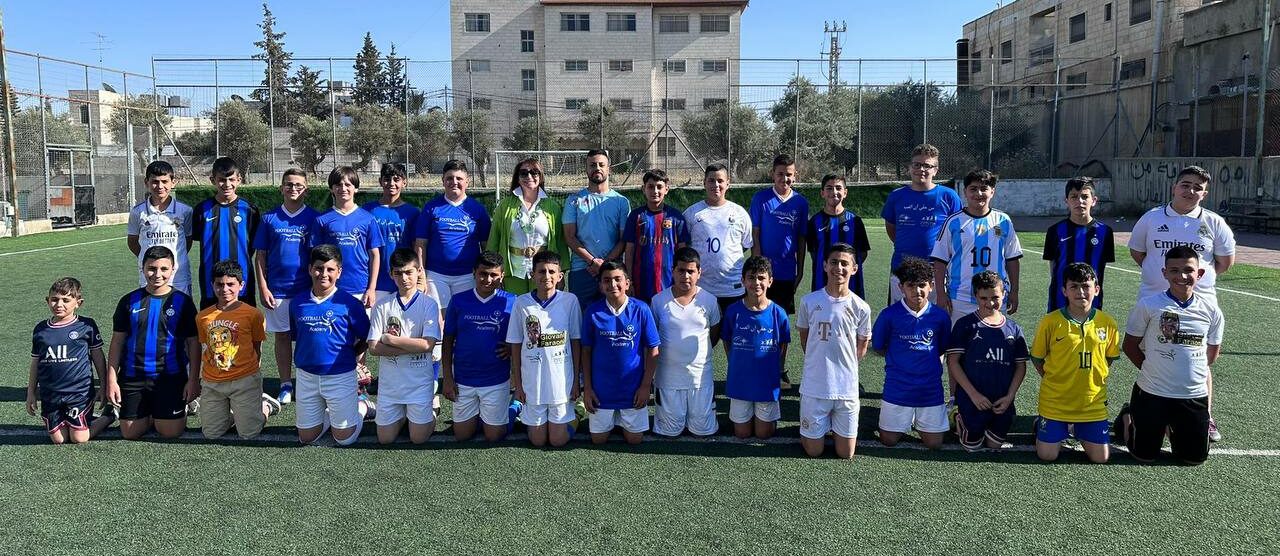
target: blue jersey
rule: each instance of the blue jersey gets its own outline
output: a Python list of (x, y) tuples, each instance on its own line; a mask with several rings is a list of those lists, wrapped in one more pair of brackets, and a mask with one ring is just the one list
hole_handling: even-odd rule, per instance
[(329, 297), (322, 300), (315, 299), (312, 294), (304, 294), (290, 304), (290, 328), (292, 337), (295, 342), (294, 359), (297, 368), (316, 375), (334, 375), (354, 371), (356, 367), (355, 347), (368, 337), (370, 322), (363, 306), (358, 300), (336, 289)]
[(972, 289), (972, 276), (987, 270), (994, 271), (1005, 284), (1005, 291), (1009, 292), (1007, 261), (1021, 258), (1023, 254), (1017, 234), (1008, 215), (998, 210), (989, 210), (986, 215), (976, 216), (963, 211), (948, 217), (933, 247), (931, 258), (947, 264), (947, 290), (950, 298), (977, 304), (977, 299)]
[(398, 289), (392, 277), (390, 260), (392, 252), (399, 248), (413, 248), (416, 221), (420, 211), (417, 207), (407, 203), (392, 207), (376, 202), (366, 203), (363, 208), (371, 214), (378, 225), (384, 240), (384, 246), (381, 253), (380, 269), (376, 289), (385, 292), (397, 292)]
[(305, 293), (310, 287), (310, 279), (308, 274), (309, 240), (314, 223), (319, 214), (316, 210), (304, 205), (296, 214), (289, 214), (282, 205), (264, 215), (253, 239), (253, 249), (264, 251), (266, 258), (266, 266), (263, 270), (270, 293), (277, 298), (291, 298)]
[(956, 191), (950, 187), (938, 186), (926, 192), (916, 191), (905, 185), (891, 192), (885, 202), (881, 215), (885, 222), (895, 225), (894, 248), (890, 269), (896, 269), (906, 255), (928, 260), (931, 254), (931, 249), (947, 217), (961, 210), (964, 205)]
[(760, 230), (760, 252), (771, 262), (775, 279), (789, 281), (796, 279), (798, 268), (799, 244), (805, 236), (805, 229), (809, 214), (809, 206), (804, 196), (793, 190), (789, 198), (783, 201), (772, 188), (756, 192), (749, 207), (749, 215), (756, 229)]
[(102, 347), (103, 341), (95, 321), (86, 317), (78, 317), (69, 323), (54, 326), (47, 319), (36, 325), (32, 334), (32, 354), (37, 366), (37, 379), (40, 397), (46, 399), (57, 396), (89, 395), (93, 388), (93, 370), (91, 352)]
[[(619, 244), (627, 217), (631, 210), (629, 200), (613, 189), (603, 193), (593, 193), (584, 188), (565, 200), (561, 221), (562, 225), (572, 224), (576, 226), (577, 239), (592, 256), (603, 258)], [(569, 270), (585, 270), (588, 266), (588, 262), (579, 257), (576, 253), (572, 253)]]
[(863, 264), (871, 248), (864, 224), (861, 218), (852, 212), (847, 210), (838, 215), (830, 215), (823, 211), (816, 213), (808, 222), (806, 236), (806, 247), (812, 255), (812, 266), (811, 287), (813, 292), (825, 287), (826, 281), (824, 263), (832, 245), (836, 243), (844, 243), (853, 247), (856, 253), (855, 259), (859, 267), (857, 272), (850, 277), (850, 288), (860, 299), (865, 299), (864, 272)]
[(728, 350), (728, 366), (725, 390), (725, 395), (731, 398), (755, 402), (778, 401), (780, 396), (780, 374), (782, 369), (781, 346), (791, 342), (789, 320), (783, 308), (774, 302), (761, 311), (751, 311), (739, 300), (728, 307), (721, 322), (721, 338)]
[(634, 244), (632, 260), (625, 261), (631, 275), (636, 297), (647, 303), (658, 293), (669, 287), (673, 280), (674, 253), (678, 244), (688, 245), (690, 241), (688, 228), (681, 212), (665, 204), (660, 212), (652, 212), (645, 206), (636, 208), (628, 215), (623, 233), (623, 242)]
[(481, 251), (480, 244), (488, 240), (491, 227), (491, 219), (481, 203), (469, 197), (456, 205), (450, 202), (442, 195), (437, 195), (423, 207), (416, 224), (415, 237), (426, 241), (423, 263), (427, 270), (449, 276), (459, 276), (471, 273), (476, 259)]
[(872, 331), (872, 347), (878, 352), (884, 352), (886, 358), (883, 400), (897, 405), (909, 407), (928, 407), (943, 404), (944, 400), (941, 378), (943, 370), (940, 358), (947, 345), (950, 328), (950, 318), (947, 312), (930, 302), (918, 317), (910, 311), (902, 301), (886, 307), (877, 317)]
[(384, 248), (385, 242), (379, 226), (370, 213), (360, 208), (355, 208), (351, 213), (343, 215), (333, 208), (316, 218), (310, 243), (312, 247), (325, 244), (332, 244), (337, 246), (342, 256), (342, 271), (337, 284), (339, 290), (352, 295), (363, 295), (369, 286), (370, 268), (370, 250), (381, 249), (380, 257), (389, 257)]
[(186, 340), (197, 336), (195, 320), (197, 310), (191, 298), (176, 288), (164, 296), (150, 295), (145, 288), (140, 288), (120, 298), (113, 316), (113, 332), (125, 334), (120, 360), (115, 362), (118, 366), (120, 377), (127, 379), (155, 378), (159, 376), (185, 375), (189, 372)]
[[(1107, 264), (1115, 261), (1114, 250), (1114, 234), (1109, 226), (1096, 219), (1087, 225), (1081, 226), (1068, 219), (1064, 219), (1048, 229), (1046, 233), (1043, 258), (1051, 263), (1051, 279), (1048, 296), (1048, 313), (1067, 306), (1067, 301), (1061, 290), (1065, 283), (1063, 277), (1066, 267), (1072, 263), (1081, 262), (1089, 264), (1095, 271), (1100, 286), (1103, 282), (1103, 274)], [(1104, 289), (1098, 293), (1093, 302), (1093, 308), (1102, 308)]]
[(582, 347), (591, 349), (591, 369), (592, 387), (603, 409), (626, 409), (634, 407), (634, 396), (642, 382), (644, 374), (644, 355), (648, 350), (659, 346), (660, 340), (653, 314), (645, 303), (629, 296), (621, 311), (616, 313), (605, 299), (599, 300), (589, 306), (583, 317), (581, 340)]
[[(236, 260), (249, 278), (253, 273), (250, 245), (259, 224), (260, 216), (258, 210), (242, 198), (224, 205), (211, 198), (203, 201), (193, 209), (193, 235), (200, 243), (200, 265), (201, 305), (208, 305), (214, 302), (212, 270), (215, 263), (225, 260)], [(246, 278), (239, 298), (251, 305), (255, 303), (256, 280)]]
[(495, 350), (504, 344), (512, 309), (516, 296), (504, 290), (497, 290), (486, 300), (480, 299), (473, 289), (454, 295), (445, 311), (444, 335), (454, 337), (452, 365), (454, 378), (458, 384), (473, 387), (487, 387), (503, 383), (510, 379), (510, 364), (508, 360), (499, 358)]
[[(983, 323), (975, 312), (958, 320), (952, 330), (947, 347), (947, 353), (961, 353), (960, 363), (965, 374), (976, 390), (992, 401), (1007, 395), (1014, 375), (1017, 362), (1025, 362), (1029, 357), (1027, 344), (1021, 328), (1012, 318), (1006, 318), (1002, 326), (994, 326)], [(963, 389), (958, 389), (955, 395), (969, 397)]]

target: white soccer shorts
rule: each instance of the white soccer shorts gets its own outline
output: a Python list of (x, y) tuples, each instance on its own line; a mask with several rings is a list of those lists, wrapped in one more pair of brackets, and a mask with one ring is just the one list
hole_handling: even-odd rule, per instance
[(779, 420), (781, 415), (779, 402), (775, 401), (765, 402), (754, 402), (735, 399), (730, 398), (730, 404), (729, 417), (732, 423), (743, 424), (750, 422), (753, 416), (760, 421), (769, 422), (775, 422)]
[(475, 288), (474, 277), (472, 274), (465, 274), (456, 276), (452, 276), (438, 273), (431, 271), (427, 271), (427, 280), (433, 284), (439, 300), (441, 309), (447, 308), (453, 295)]
[(881, 430), (900, 433), (909, 433), (913, 429), (927, 433), (944, 433), (950, 429), (945, 404), (926, 407), (909, 407), (896, 405), (886, 401), (882, 402), (878, 426)]
[(713, 385), (707, 384), (700, 388), (688, 389), (658, 389), (658, 403), (655, 407), (653, 430), (656, 434), (667, 436), (678, 436), (687, 428), (692, 435), (707, 436), (713, 435), (719, 430), (715, 414)]
[(270, 333), (283, 332), (290, 332), (291, 328), (289, 319), (290, 315), (290, 299), (286, 298), (275, 298), (278, 303), (277, 307), (273, 309), (265, 306), (261, 307), (265, 320), (265, 330)]
[(802, 395), (800, 403), (800, 432), (803, 437), (811, 439), (823, 439), (829, 430), (844, 438), (856, 438), (858, 430), (860, 404), (858, 400), (850, 400), (819, 398)]
[(417, 425), (426, 425), (434, 422), (433, 405), (430, 400), (424, 403), (415, 403), (409, 404), (385, 402), (377, 404), (376, 408), (375, 423), (380, 427), (394, 425), (407, 417), (409, 423)]
[(520, 413), (520, 422), (529, 427), (541, 426), (549, 423), (558, 424), (568, 424), (575, 418), (574, 403), (570, 401), (558, 404), (525, 404)]
[(295, 379), (296, 425), (300, 429), (314, 428), (324, 424), (326, 411), (331, 428), (346, 429), (355, 427), (363, 421), (358, 409), (356, 374), (354, 370), (334, 375), (316, 375), (298, 368)]
[(473, 419), (478, 415), (485, 425), (499, 426), (508, 424), (509, 409), (511, 397), (509, 380), (500, 384), (486, 387), (472, 387), (459, 384), (457, 388), (457, 400), (453, 405), (453, 422), (463, 422)]
[(589, 429), (592, 434), (608, 433), (618, 426), (622, 426), (625, 431), (632, 433), (642, 433), (649, 430), (649, 417), (647, 407), (638, 409), (630, 408), (617, 410), (599, 409), (589, 415)]

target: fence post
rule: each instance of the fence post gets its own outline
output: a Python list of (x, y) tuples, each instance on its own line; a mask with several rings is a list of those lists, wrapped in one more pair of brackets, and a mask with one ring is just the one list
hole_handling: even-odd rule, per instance
[(220, 99), (219, 76), (219, 65), (216, 58), (214, 61), (215, 109), (215, 158), (221, 156), (220, 147)]
[(267, 62), (267, 77), (268, 85), (267, 89), (268, 103), (268, 114), (269, 118), (268, 127), (268, 184), (273, 181), (275, 156), (274, 149), (274, 132), (275, 128), (274, 111), (274, 83), (272, 77), (273, 61), (268, 55)]
[(927, 59), (922, 61), (923, 65), (922, 81), (923, 93), (922, 143), (927, 143), (928, 123), (928, 107), (929, 87), (927, 75)]
[[(1253, 169), (1253, 180), (1258, 196), (1262, 196), (1263, 190), (1261, 180), (1262, 161), (1265, 154), (1264, 145), (1264, 137), (1268, 90), (1268, 78), (1270, 71), (1270, 58), (1272, 25), (1271, 4), (1270, 0), (1263, 0), (1262, 5), (1262, 41), (1261, 48), (1262, 56), (1260, 65), (1258, 110), (1256, 116), (1256, 126), (1255, 157)], [(1247, 78), (1244, 86), (1247, 92)]]
[[(605, 143), (605, 134), (604, 123), (605, 107), (603, 83), (603, 75), (606, 62), (601, 61), (599, 67), (598, 75), (599, 87), (599, 116), (600, 138), (600, 149), (608, 151)], [(615, 156), (611, 152), (611, 156)]]
[(1200, 69), (1201, 46), (1197, 44), (1193, 57), (1193, 68), (1194, 74), (1192, 94), (1193, 101), (1191, 108), (1192, 124), (1191, 153), (1192, 157), (1198, 156), (1198, 130), (1199, 102), (1200, 94), (1199, 90), (1200, 80)]
[(337, 138), (336, 99), (336, 93), (333, 84), (334, 79), (333, 66), (333, 60), (330, 56), (328, 59), (329, 72), (328, 70), (329, 99), (331, 111), (331, 129), (332, 151), (331, 153), (332, 169), (336, 169), (338, 165)]
[[(724, 106), (726, 115), (726, 162), (728, 166), (730, 174), (734, 172), (732, 140), (733, 135), (732, 130), (732, 119), (734, 112), (732, 81), (733, 77), (733, 58), (726, 61), (727, 68), (726, 77), (726, 98)], [(733, 179), (732, 174), (729, 178)]]
[(404, 100), (404, 119), (405, 123), (404, 134), (404, 143), (405, 147), (404, 158), (404, 162), (407, 171), (410, 158), (410, 136), (409, 113), (409, 104), (410, 90), (408, 73), (409, 58), (404, 58), (404, 90), (403, 94)]
[(1244, 72), (1243, 86), (1241, 100), (1241, 112), (1240, 157), (1247, 156), (1246, 146), (1248, 114), (1248, 78), (1251, 70), (1249, 52), (1246, 51), (1244, 55), (1245, 59), (1243, 64)]
[(858, 117), (857, 124), (855, 161), (856, 165), (856, 181), (862, 182), (862, 136), (863, 120), (862, 99), (863, 93), (862, 70), (863, 61), (859, 58), (857, 68), (858, 79), (857, 94), (857, 111)]
[[(50, 191), (51, 187), (47, 130), (45, 98), (43, 89), (42, 66), (42, 59), (41, 55), (36, 55), (38, 105), (40, 113), (41, 148), (46, 218), (51, 219), (51, 206)], [(72, 181), (74, 184), (74, 173), (72, 173)], [(126, 110), (126, 122), (128, 112)]]
[(1120, 72), (1123, 62), (1123, 56), (1118, 54), (1115, 58), (1115, 71), (1113, 75), (1114, 103), (1114, 125), (1112, 126), (1113, 140), (1113, 144), (1112, 155), (1113, 159), (1119, 156), (1119, 149), (1120, 131), (1119, 131), (1122, 103), (1120, 92)]
[[(1061, 60), (1057, 55), (1055, 50), (1054, 93), (1051, 115), (1051, 131), (1049, 145), (1049, 160), (1051, 169), (1056, 169), (1059, 139), (1059, 118), (1060, 100), (1062, 95), (1061, 82), (1061, 73), (1062, 65)], [(1050, 169), (1050, 174), (1054, 171)]]
[[(13, 212), (11, 234), (14, 238), (18, 236), (22, 213), (18, 210), (17, 199), (16, 151), (12, 124), (13, 116), (12, 104), (17, 100), (13, 96), (15, 92), (8, 78), (7, 69), (7, 58), (4, 46), (4, 30), (2, 13), (0, 13), (0, 77), (3, 99), (4, 126), (5, 146), (4, 156), (6, 160), (5, 168), (8, 185), (8, 200), (11, 204)], [(4, 214), (0, 213), (0, 220), (4, 219)]]
[(995, 61), (994, 55), (988, 55), (989, 94), (988, 137), (986, 168), (995, 170), (993, 163), (994, 139), (994, 120), (995, 106), (998, 96), (998, 91), (995, 86), (995, 74), (998, 69), (998, 65)]
[(795, 87), (795, 105), (793, 119), (794, 123), (793, 136), (793, 160), (799, 163), (798, 149), (799, 145), (800, 109), (800, 95), (801, 91), (799, 79), (800, 77), (800, 60), (797, 59), (794, 79)]

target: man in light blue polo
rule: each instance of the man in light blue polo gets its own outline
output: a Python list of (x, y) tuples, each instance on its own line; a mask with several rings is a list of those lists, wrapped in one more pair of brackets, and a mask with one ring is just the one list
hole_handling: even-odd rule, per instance
[(588, 186), (566, 200), (562, 215), (562, 221), (566, 242), (571, 252), (571, 262), (568, 283), (568, 289), (578, 297), (581, 307), (586, 307), (602, 297), (599, 291), (597, 276), (604, 262), (618, 259), (623, 252), (622, 231), (631, 208), (626, 198), (611, 189), (609, 180), (610, 170), (608, 154), (604, 151), (596, 149), (587, 153)]

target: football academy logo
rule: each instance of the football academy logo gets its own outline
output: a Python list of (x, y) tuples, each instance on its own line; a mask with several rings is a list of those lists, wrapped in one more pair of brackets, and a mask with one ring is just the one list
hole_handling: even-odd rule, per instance
[(166, 315), (171, 317), (175, 315), (175, 310), (171, 307), (164, 311)]

